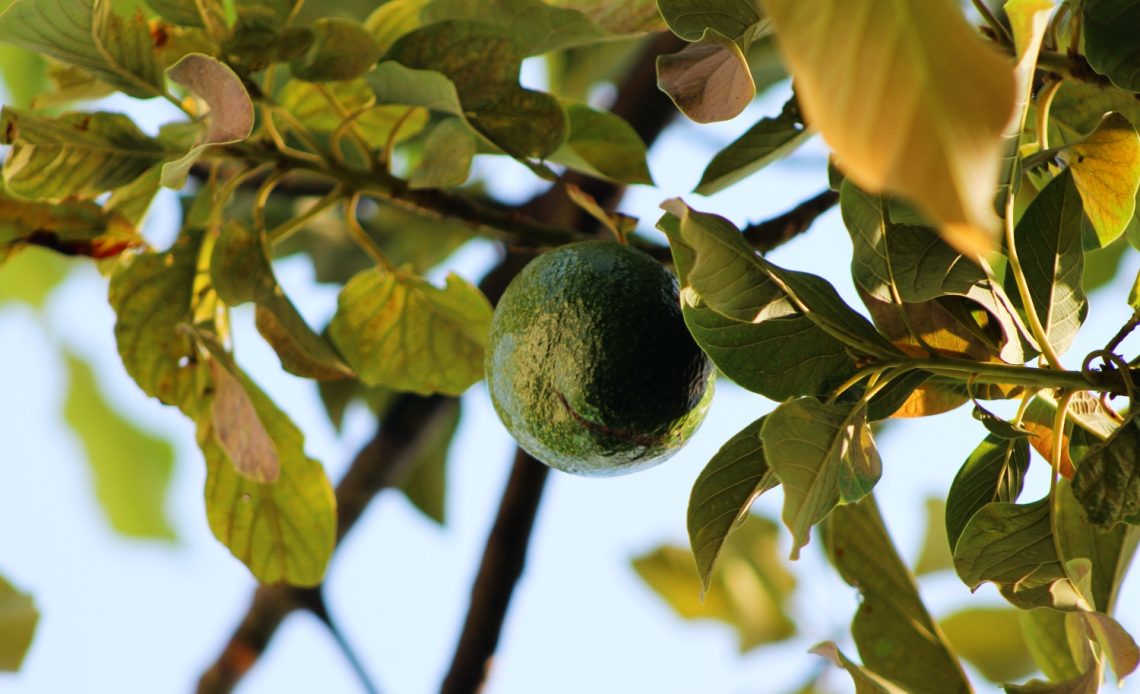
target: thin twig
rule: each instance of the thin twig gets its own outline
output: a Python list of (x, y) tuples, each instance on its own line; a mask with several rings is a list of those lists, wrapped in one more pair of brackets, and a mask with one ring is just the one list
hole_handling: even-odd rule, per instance
[(1136, 310), (1130, 318), (1108, 342), (1104, 347), (1104, 351), (1109, 352), (1114, 352), (1128, 335), (1136, 329), (1140, 324), (1140, 310)]
[(312, 603), (305, 606), (317, 619), (323, 623), (335, 641), (366, 694), (379, 694), (380, 690), (367, 670), (363, 662), (347, 639), (343, 632), (332, 618), (322, 591), (315, 591), (311, 594), (316, 597)]

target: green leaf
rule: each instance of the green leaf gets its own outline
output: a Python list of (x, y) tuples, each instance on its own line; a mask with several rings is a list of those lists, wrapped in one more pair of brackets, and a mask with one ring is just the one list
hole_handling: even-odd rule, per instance
[(971, 608), (956, 612), (940, 620), (939, 624), (953, 650), (970, 663), (987, 679), (997, 683), (1020, 679), (1033, 673), (1037, 668), (1024, 638), (1021, 626), (1020, 610), (1008, 608)]
[(632, 126), (622, 118), (608, 111), (596, 110), (585, 104), (570, 102), (563, 102), (569, 122), (569, 133), (566, 143), (549, 157), (550, 161), (562, 164), (574, 169), (622, 183), (652, 185), (653, 181), (646, 162), (646, 146)]
[(409, 468), (397, 486), (411, 503), (427, 517), (442, 525), (446, 519), (447, 462), (449, 450), (459, 423), (461, 411), (457, 400), (443, 406), (446, 411), (442, 417), (435, 417), (429, 422), (428, 429), (421, 434), (427, 440), (419, 449), (418, 456), (410, 463)]
[(332, 487), (319, 463), (304, 454), (301, 431), (243, 374), (237, 374), (259, 418), (276, 447), (280, 460), (279, 478), (271, 484), (262, 484), (241, 475), (220, 443), (210, 417), (198, 420), (197, 438), (205, 457), (207, 469), (205, 492), (207, 517), (212, 533), (263, 583), (283, 582), (298, 586), (314, 586), (320, 583), (334, 547), (336, 532), (336, 502)]
[(66, 202), (55, 204), (23, 200), (9, 196), (0, 184), (0, 262), (26, 246), (36, 246), (51, 249), (61, 254), (85, 256), (99, 259), (113, 257), (130, 248), (144, 245), (144, 241), (132, 224), (118, 215), (106, 212), (96, 203), (85, 201)]
[(758, 3), (753, 0), (658, 0), (657, 5), (662, 17), (672, 32), (687, 41), (699, 41), (706, 30), (712, 29), (731, 39), (737, 39), (743, 36), (763, 18)]
[(1085, 53), (1091, 66), (1099, 73), (1106, 76), (1117, 86), (1127, 91), (1140, 92), (1140, 41), (1133, 29), (1140, 24), (1140, 7), (1128, 0), (1087, 0), (1082, 4)]
[(823, 527), (823, 536), (830, 560), (847, 583), (860, 591), (861, 599), (851, 627), (852, 634), (866, 668), (910, 691), (949, 692), (971, 692), (970, 687), (955, 656), (923, 604), (914, 578), (897, 554), (873, 497), (869, 495), (858, 502), (838, 507)]
[(478, 150), (478, 139), (462, 119), (454, 117), (445, 117), (433, 127), (425, 140), (419, 164), (412, 172), (408, 180), (409, 187), (413, 189), (455, 187), (463, 184), (468, 178), (473, 159)]
[(538, 0), (433, 0), (423, 10), (421, 16), (424, 23), (441, 22), (449, 20), (462, 20), (492, 25), (519, 47), (525, 56), (542, 54), (573, 46), (595, 42), (606, 37), (606, 33), (576, 9), (555, 6)]
[(1034, 679), (1024, 685), (1016, 685), (1010, 684), (1003, 686), (1007, 694), (1097, 694), (1100, 688), (1099, 683), (1099, 678), (1095, 669), (1090, 669), (1082, 674), (1072, 679), (1061, 682), (1044, 682)]
[(1072, 491), (1087, 513), (1089, 522), (1106, 530), (1140, 512), (1140, 420), (1133, 416), (1113, 432), (1108, 439), (1092, 447), (1083, 459), (1077, 461), (1076, 471), (1072, 481)]
[(120, 534), (130, 537), (170, 540), (176, 539), (165, 510), (165, 500), (174, 468), (174, 451), (169, 442), (139, 428), (110, 405), (99, 388), (89, 365), (71, 353), (66, 353), (66, 360), (69, 377), (69, 388), (63, 411), (65, 419), (81, 443), (91, 470), (96, 496), (109, 523)]
[[(798, 97), (808, 125), (819, 131), (856, 184), (872, 193), (887, 192), (909, 199), (939, 224), (940, 233), (953, 246), (967, 253), (991, 249), (997, 220), (991, 206), (998, 173), (995, 164), (1001, 154), (1001, 138), (1015, 105), (1015, 83), (1007, 59), (983, 44), (956, 4), (948, 1), (885, 3), (874, 0), (829, 0), (812, 4), (789, 0), (766, 0), (764, 4), (795, 82)], [(864, 79), (867, 74), (891, 76), (871, 84)]]
[(702, 595), (708, 591), (717, 559), (727, 539), (738, 524), (746, 517), (753, 502), (759, 495), (778, 484), (778, 480), (769, 468), (764, 456), (760, 433), (764, 420), (763, 416), (747, 426), (727, 441), (712, 458), (695, 481), (690, 496), (687, 517), (688, 533), (700, 580)]
[(970, 518), (954, 547), (955, 566), (960, 577), (972, 591), (988, 580), (1006, 589), (1002, 594), (1019, 606), (1048, 604), (1071, 597), (1069, 590), (1063, 595), (1047, 594), (1055, 584), (1068, 578), (1056, 552), (1050, 516), (1050, 499), (1046, 498), (1024, 505), (1002, 502), (993, 502), (985, 505)]
[(360, 23), (350, 19), (338, 17), (317, 19), (311, 26), (313, 39), (305, 54), (289, 62), (292, 73), (297, 79), (313, 82), (347, 80), (361, 76), (377, 62), (381, 55), (380, 49), (370, 32)]
[(4, 578), (0, 576), (0, 671), (9, 672), (18, 671), (32, 642), (39, 619), (39, 612), (32, 597), (18, 590)]
[(1029, 445), (1025, 438), (1009, 439), (989, 434), (970, 455), (956, 476), (947, 495), (945, 524), (950, 548), (954, 549), (971, 518), (986, 505), (996, 501), (1013, 503), (1018, 498), (1023, 487), (1025, 474), (1029, 465)]
[[(1060, 355), (1068, 349), (1088, 313), (1088, 303), (1082, 288), (1083, 256), (1081, 237), (1082, 202), (1072, 173), (1068, 170), (1061, 173), (1038, 194), (1017, 224), (1015, 232), (1015, 242), (1036, 312), (1053, 347)], [(1020, 308), (1020, 295), (1013, 290), (1013, 279), (1011, 275), (1007, 280), (1007, 290)]]
[(1050, 143), (1070, 144), (1079, 141), (1097, 127), (1106, 113), (1115, 112), (1122, 114), (1134, 125), (1140, 122), (1140, 102), (1132, 94), (1110, 86), (1066, 79), (1057, 91), (1050, 109)]
[(92, 198), (103, 192), (129, 183), (166, 157), (166, 153), (158, 142), (142, 133), (127, 116), (111, 113), (72, 113), (56, 118), (45, 118), (5, 107), (0, 115), (0, 142), (13, 145), (3, 165), (4, 182), (10, 191), (20, 196), (48, 201), (57, 201), (76, 196)]
[(438, 393), (458, 395), (483, 377), (483, 353), (490, 326), (492, 307), (479, 290), (454, 274), (448, 276), (445, 288), (441, 289), (405, 271), (387, 271), (377, 268), (360, 272), (347, 283), (340, 294), (337, 311), (329, 328), (332, 339), (363, 382), (423, 394)]
[(175, 405), (192, 416), (200, 405), (199, 399), (208, 384), (209, 372), (200, 368), (196, 347), (191, 337), (179, 329), (179, 325), (192, 322), (195, 303), (194, 287), (203, 232), (195, 230), (181, 234), (168, 252), (142, 254), (132, 257), (112, 274), (109, 287), (109, 301), (116, 314), (115, 335), (120, 356), (127, 371), (144, 392), (166, 404)]
[(715, 155), (705, 170), (699, 183), (694, 192), (704, 195), (710, 195), (746, 178), (771, 163), (785, 157), (809, 139), (812, 133), (802, 123), (794, 97), (786, 103), (780, 115), (774, 118), (764, 117), (742, 135)]
[[(153, 9), (159, 16), (177, 25), (182, 26), (201, 28), (205, 27), (199, 8), (199, 0), (145, 0), (147, 5)], [(221, 12), (222, 0), (205, 0), (204, 5), (216, 12)]]
[(226, 64), (212, 57), (199, 53), (191, 53), (184, 56), (166, 71), (171, 80), (186, 87), (205, 101), (209, 108), (208, 128), (203, 138), (182, 157), (163, 166), (161, 179), (164, 186), (177, 189), (184, 184), (190, 168), (206, 149), (213, 145), (237, 143), (245, 139), (251, 134), (254, 121), (253, 103), (240, 77)]
[(950, 546), (947, 541), (948, 535), (946, 528), (946, 502), (937, 497), (926, 498), (925, 505), (927, 522), (925, 534), (919, 557), (914, 566), (913, 572), (919, 576), (953, 568), (953, 558)]
[(258, 305), (257, 327), (278, 354), (286, 371), (305, 378), (328, 380), (350, 377), (354, 374), (327, 342), (311, 329), (278, 284), (270, 264), (268, 242), (263, 234), (256, 234), (237, 221), (231, 221), (223, 227), (214, 247), (210, 267), (212, 282), (220, 297), (227, 305), (234, 306), (253, 301)]
[(144, 15), (138, 8), (129, 20), (114, 14), (112, 0), (17, 0), (0, 17), (0, 41), (13, 44), (51, 57), (83, 69), (132, 97), (147, 98), (162, 95), (165, 91), (161, 64)]
[(1060, 159), (1068, 164), (1087, 215), (1101, 247), (1106, 246), (1123, 234), (1136, 211), (1136, 198), (1140, 183), (1140, 135), (1124, 115), (1117, 113), (1107, 113), (1091, 133), (1061, 153)]
[(350, 114), (362, 112), (352, 120), (353, 125), (374, 148), (381, 148), (392, 136), (397, 144), (420, 133), (428, 123), (429, 113), (425, 107), (394, 104), (373, 106), (377, 96), (363, 78), (317, 85), (297, 80), (289, 81), (278, 96), (278, 103), (313, 132), (330, 135), (345, 122), (331, 107), (323, 91), (331, 93)]
[(572, 8), (582, 13), (597, 26), (608, 33), (622, 35), (659, 31), (663, 28), (656, 0), (624, 0), (618, 3), (611, 0), (546, 0), (546, 4), (558, 7)]
[[(512, 156), (544, 158), (562, 146), (566, 133), (566, 116), (557, 99), (548, 94), (522, 88), (517, 81), (524, 53), (521, 47), (502, 33), (502, 29), (475, 22), (443, 21), (420, 28), (400, 38), (386, 56), (414, 70), (431, 70), (444, 74), (452, 83), (461, 106), (457, 110), (454, 103), (440, 105), (457, 114), (464, 114), (473, 127)], [(411, 100), (389, 88), (390, 72), (382, 78), (372, 74), (369, 79), (382, 103), (398, 102), (435, 108), (420, 100)], [(403, 92), (424, 93), (453, 102), (446, 86), (433, 79), (430, 85), (418, 85)]]
[(813, 647), (810, 652), (825, 658), (849, 673), (855, 685), (855, 694), (906, 694), (906, 690), (874, 672), (855, 663), (846, 657), (833, 642), (824, 642)]
[(633, 566), (643, 580), (684, 619), (715, 619), (731, 625), (737, 633), (741, 652), (769, 643), (785, 640), (795, 634), (795, 625), (785, 613), (796, 582), (781, 561), (778, 552), (778, 525), (762, 517), (748, 514), (725, 544), (720, 562), (713, 572), (710, 589), (704, 594), (701, 581), (694, 569), (691, 552), (683, 547), (665, 546), (633, 560)]
[(213, 391), (210, 406), (210, 423), (217, 443), (226, 457), (232, 462), (236, 471), (245, 478), (261, 484), (270, 484), (277, 481), (280, 475), (280, 462), (276, 446), (260, 419), (240, 373), (232, 363), (223, 364), (224, 350), (214, 339), (208, 350), (215, 356), (208, 363), (213, 386)]
[[(1069, 638), (1068, 613), (1048, 608), (1041, 607), (1027, 610), (1019, 610), (1018, 614), (1025, 643), (1038, 668), (1053, 682), (1062, 682), (1079, 677), (1088, 667), (1092, 657), (1091, 649), (1086, 638)], [(1078, 655), (1074, 655), (1074, 648), (1078, 648)]]
[(11, 45), (0, 45), (0, 76), (10, 105), (18, 107), (29, 107), (38, 95), (48, 90), (49, 86), (47, 76), (50, 66), (40, 53)]
[(1123, 578), (1135, 554), (1140, 536), (1140, 527), (1120, 524), (1106, 532), (1090, 524), (1085, 518), (1084, 510), (1074, 496), (1069, 481), (1063, 479), (1058, 481), (1055, 493), (1057, 498), (1053, 522), (1059, 555), (1066, 564), (1076, 559), (1088, 560), (1090, 569), (1089, 586), (1086, 596), (1095, 609), (1105, 614), (1112, 614)]
[(70, 265), (56, 254), (43, 249), (32, 248), (10, 257), (0, 267), (0, 307), (10, 301), (21, 302), (37, 310), (41, 309), (54, 291), (67, 276)]
[(735, 42), (710, 28), (699, 42), (687, 44), (677, 53), (659, 56), (657, 60), (658, 86), (690, 120), (700, 123), (707, 123), (728, 120), (740, 114), (756, 95), (756, 88), (744, 54)]
[(827, 334), (809, 317), (775, 295), (770, 297), (773, 307), (778, 307), (783, 314), (758, 323), (730, 318), (712, 309), (691, 283), (689, 275), (697, 256), (695, 251), (681, 238), (681, 219), (667, 214), (657, 224), (667, 235), (682, 287), (681, 298), (684, 319), (695, 340), (725, 375), (743, 387), (778, 401), (799, 395), (828, 393), (855, 372), (854, 364), (843, 343)]
[(760, 434), (768, 464), (784, 488), (783, 520), (794, 536), (792, 559), (798, 559), (800, 549), (809, 541), (811, 527), (823, 520), (838, 504), (854, 502), (869, 493), (881, 475), (881, 462), (866, 421), (866, 411), (862, 403), (823, 404), (814, 398), (800, 398), (780, 404), (765, 420)]

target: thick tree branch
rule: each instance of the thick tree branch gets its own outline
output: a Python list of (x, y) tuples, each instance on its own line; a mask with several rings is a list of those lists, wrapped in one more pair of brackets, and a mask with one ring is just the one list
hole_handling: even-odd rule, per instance
[(495, 651), (513, 592), (523, 570), (528, 545), (549, 468), (519, 448), (495, 521), (488, 538), (480, 567), (472, 589), (470, 606), (451, 666), (441, 688), (441, 694), (464, 694), (477, 691), (484, 680), (489, 662)]

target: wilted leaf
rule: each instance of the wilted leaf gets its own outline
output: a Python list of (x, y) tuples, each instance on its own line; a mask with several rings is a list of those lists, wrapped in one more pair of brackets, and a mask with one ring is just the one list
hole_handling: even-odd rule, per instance
[(93, 197), (105, 191), (127, 184), (168, 155), (158, 142), (142, 133), (127, 116), (113, 113), (70, 113), (54, 119), (34, 115), (5, 107), (0, 115), (0, 142), (13, 145), (3, 165), (4, 182), (10, 191), (24, 197), (56, 202), (74, 196)]
[(1082, 612), (1080, 615), (1091, 635), (1100, 646), (1116, 677), (1118, 687), (1122, 685), (1124, 678), (1135, 670), (1140, 661), (1140, 650), (1134, 640), (1117, 621), (1108, 615), (1096, 612)]
[(680, 110), (690, 119), (701, 124), (727, 120), (739, 115), (755, 96), (756, 90), (747, 62), (739, 46), (731, 40), (710, 28), (699, 42), (687, 44), (678, 53), (659, 56), (657, 60), (658, 87), (669, 96)]
[(796, 102), (793, 98), (786, 103), (780, 115), (774, 118), (762, 118), (746, 132), (715, 155), (705, 170), (699, 183), (694, 192), (704, 195), (711, 195), (751, 175), (773, 162), (783, 158), (809, 139), (812, 133), (803, 125)]
[(141, 11), (137, 10), (129, 20), (114, 14), (112, 0), (16, 0), (0, 17), (0, 40), (52, 57), (85, 70), (131, 96), (145, 98), (162, 95), (165, 91), (161, 65), (147, 22)]
[(240, 377), (232, 373), (217, 358), (209, 359), (209, 367), (214, 386), (212, 399), (210, 424), (216, 437), (216, 441), (239, 474), (257, 483), (270, 484), (279, 479), (280, 465), (276, 447), (261, 421)]
[(808, 543), (811, 527), (825, 518), (841, 502), (854, 502), (869, 493), (881, 475), (881, 462), (866, 422), (865, 408), (860, 404), (824, 404), (813, 398), (801, 398), (783, 403), (767, 416), (761, 430), (761, 438), (768, 464), (783, 486), (784, 496), (783, 520), (794, 536), (792, 559), (797, 559), (801, 548)]
[(727, 623), (736, 630), (742, 652), (763, 644), (784, 640), (795, 634), (795, 625), (784, 612), (796, 582), (780, 560), (778, 552), (778, 525), (762, 517), (748, 514), (726, 543), (719, 563), (712, 575), (711, 587), (704, 593), (689, 550), (681, 547), (665, 546), (633, 560), (635, 571), (684, 619), (710, 618)]
[(0, 262), (24, 247), (35, 246), (50, 249), (60, 254), (83, 256), (100, 259), (113, 257), (130, 248), (144, 245), (144, 240), (131, 223), (118, 215), (104, 211), (102, 207), (92, 202), (78, 201), (53, 204), (24, 200), (7, 195), (0, 184)]
[(283, 582), (300, 586), (315, 586), (321, 581), (334, 547), (336, 530), (336, 505), (333, 490), (320, 464), (304, 454), (302, 436), (295, 426), (252, 382), (245, 380), (244, 385), (258, 417), (276, 446), (280, 460), (280, 477), (272, 484), (262, 484), (241, 476), (221, 445), (209, 418), (199, 419), (197, 435), (206, 460), (207, 472), (205, 491), (207, 517), (212, 533), (263, 583)]
[(292, 73), (297, 79), (315, 82), (349, 80), (361, 76), (377, 62), (381, 55), (380, 49), (373, 37), (363, 25), (351, 19), (340, 17), (328, 17), (317, 20), (311, 25), (313, 40), (305, 54), (289, 62)]
[(182, 188), (190, 168), (206, 149), (212, 145), (236, 143), (250, 136), (254, 121), (253, 103), (240, 78), (228, 65), (210, 56), (198, 53), (192, 53), (185, 56), (168, 69), (167, 73), (171, 80), (186, 87), (204, 100), (209, 107), (208, 127), (204, 137), (181, 158), (163, 165), (162, 185), (176, 189)]
[(1140, 420), (1133, 416), (1113, 432), (1107, 440), (1092, 447), (1083, 459), (1078, 460), (1072, 483), (1072, 491), (1087, 513), (1090, 522), (1105, 529), (1125, 520), (1140, 511)]
[(412, 172), (408, 180), (410, 189), (428, 188), (444, 188), (462, 185), (468, 178), (472, 161), (478, 149), (478, 140), (464, 121), (455, 117), (446, 117), (434, 126), (425, 140), (419, 164)]
[(1136, 198), (1140, 182), (1140, 136), (1126, 117), (1118, 113), (1110, 113), (1105, 115), (1093, 132), (1061, 153), (1060, 158), (1068, 164), (1077, 190), (1083, 202), (1084, 211), (1091, 223), (1101, 247), (1108, 245), (1122, 234), (1136, 212)]
[[(1007, 60), (981, 42), (957, 5), (946, 0), (885, 3), (874, 0), (831, 0), (809, 4), (792, 0), (765, 0), (764, 6), (775, 27), (781, 49), (795, 81), (798, 98), (807, 121), (832, 147), (846, 173), (861, 187), (873, 193), (890, 192), (914, 201), (937, 222), (946, 241), (967, 254), (989, 249), (993, 243), (989, 230), (997, 226), (991, 203), (997, 180), (1002, 134), (1013, 113), (1016, 86)], [(891, 75), (870, 85), (865, 75)]]
[(862, 598), (852, 622), (851, 631), (865, 667), (909, 691), (966, 692), (972, 691), (959, 663), (921, 601), (915, 580), (898, 555), (882, 520), (873, 496), (869, 495), (858, 502), (837, 507), (823, 527), (823, 539), (831, 561), (846, 582), (859, 590)]
[(19, 591), (4, 578), (0, 576), (0, 671), (11, 672), (18, 671), (31, 644), (39, 618), (39, 613), (31, 596)]
[(1035, 672), (1037, 668), (1023, 636), (1021, 627), (1020, 610), (1008, 608), (970, 608), (953, 613), (939, 622), (949, 644), (961, 657), (975, 666), (984, 677), (993, 682), (999, 683), (1023, 678)]
[(1099, 73), (1108, 77), (1117, 86), (1126, 91), (1140, 92), (1140, 43), (1134, 30), (1140, 23), (1140, 7), (1129, 0), (1086, 0), (1082, 5), (1085, 52), (1091, 66)]
[(124, 536), (155, 539), (172, 540), (176, 537), (165, 510), (165, 502), (173, 471), (174, 451), (169, 442), (139, 428), (110, 405), (99, 388), (89, 365), (72, 354), (65, 355), (69, 378), (68, 392), (63, 412), (67, 422), (80, 441), (90, 467), (95, 494), (111, 527)]
[(489, 332), (492, 307), (477, 288), (453, 274), (448, 276), (445, 288), (441, 289), (420, 278), (403, 271), (387, 271), (378, 268), (358, 273), (341, 291), (337, 311), (329, 327), (331, 338), (364, 383), (425, 394), (438, 392), (457, 396), (483, 377), (483, 352)]
[(628, 122), (608, 111), (596, 110), (585, 104), (570, 102), (564, 102), (569, 124), (569, 133), (566, 143), (549, 157), (550, 161), (562, 164), (574, 169), (622, 183), (653, 185), (653, 181), (646, 162), (646, 147), (638, 134)]
[(759, 434), (765, 418), (761, 417), (747, 426), (722, 445), (703, 470), (694, 483), (689, 501), (687, 523), (692, 552), (695, 558), (703, 595), (709, 588), (714, 566), (725, 542), (735, 527), (747, 514), (753, 502), (759, 495), (778, 484), (778, 480), (767, 466)]

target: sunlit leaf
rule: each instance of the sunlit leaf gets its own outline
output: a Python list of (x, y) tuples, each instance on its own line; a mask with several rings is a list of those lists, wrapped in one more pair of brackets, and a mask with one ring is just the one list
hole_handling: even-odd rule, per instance
[(1090, 575), (1086, 596), (1092, 606), (1104, 614), (1112, 614), (1123, 578), (1135, 555), (1140, 537), (1140, 527), (1120, 523), (1109, 531), (1104, 531), (1088, 522), (1083, 509), (1072, 493), (1070, 482), (1059, 479), (1055, 493), (1057, 497), (1053, 523), (1059, 555), (1064, 562), (1083, 559), (1089, 561)]
[(908, 691), (967, 692), (971, 690), (959, 663), (923, 604), (914, 578), (898, 556), (879, 512), (873, 496), (869, 495), (859, 501), (836, 508), (823, 527), (823, 540), (832, 563), (846, 582), (859, 590), (861, 599), (850, 628), (865, 667), (878, 675), (898, 684)]
[(420, 133), (428, 123), (429, 113), (424, 107), (395, 104), (376, 105), (376, 95), (364, 79), (356, 79), (319, 84), (293, 80), (285, 85), (278, 97), (279, 104), (305, 126), (316, 133), (331, 134), (343, 125), (344, 119), (331, 107), (325, 92), (332, 95), (350, 115), (356, 114), (351, 123), (376, 150), (385, 146), (390, 137), (398, 144)]
[(1106, 530), (1140, 512), (1140, 420), (1133, 416), (1118, 428), (1107, 440), (1092, 447), (1083, 459), (1078, 460), (1072, 483), (1072, 491), (1087, 513), (1090, 522)]
[(1020, 494), (1024, 483), (1024, 477), (1029, 465), (1029, 446), (1025, 438), (1007, 439), (989, 434), (970, 455), (956, 476), (947, 494), (946, 515), (946, 525), (949, 547), (954, 550), (964, 530), (972, 517), (981, 509), (992, 502), (1014, 502)]
[(32, 597), (19, 591), (4, 578), (0, 576), (0, 671), (9, 672), (18, 671), (32, 642), (39, 619), (39, 612)]
[(230, 144), (243, 140), (250, 135), (254, 121), (253, 103), (240, 77), (226, 64), (210, 56), (198, 53), (192, 53), (183, 57), (166, 72), (171, 80), (187, 88), (205, 101), (209, 108), (207, 129), (203, 137), (181, 158), (164, 165), (162, 173), (162, 185), (173, 188), (182, 188), (190, 168), (206, 149), (213, 145)]
[(1082, 11), (1086, 55), (1091, 66), (1099, 73), (1106, 76), (1121, 89), (1134, 92), (1140, 91), (1140, 45), (1134, 28), (1140, 25), (1140, 7), (1129, 0), (1085, 0), (1081, 7)]
[(131, 96), (142, 98), (158, 96), (164, 93), (162, 68), (146, 19), (138, 8), (128, 20), (114, 13), (112, 0), (18, 0), (0, 16), (0, 40), (46, 55), (83, 69)]
[(675, 54), (659, 56), (657, 61), (658, 85), (687, 117), (699, 124), (727, 120), (739, 115), (755, 96), (756, 90), (746, 59), (739, 46), (732, 40), (710, 29), (699, 42), (688, 44)]
[(638, 134), (628, 122), (610, 112), (594, 109), (585, 104), (570, 102), (563, 102), (570, 123), (567, 142), (548, 158), (574, 169), (623, 183), (652, 185), (653, 181), (646, 162), (646, 147)]
[(715, 619), (731, 625), (737, 633), (740, 650), (744, 652), (760, 645), (784, 640), (795, 634), (795, 625), (785, 613), (796, 582), (780, 560), (778, 548), (779, 527), (761, 516), (748, 515), (726, 543), (719, 563), (713, 571), (710, 588), (704, 593), (689, 550), (681, 547), (665, 546), (633, 560), (633, 566), (643, 580), (684, 619)]
[(775, 161), (782, 159), (809, 139), (811, 132), (804, 127), (798, 112), (798, 106), (794, 99), (786, 103), (780, 115), (774, 118), (762, 118), (747, 131), (715, 155), (705, 170), (699, 183), (694, 192), (704, 195), (711, 195), (749, 176)]
[(43, 307), (48, 298), (67, 275), (70, 268), (68, 263), (57, 255), (44, 249), (32, 248), (8, 258), (0, 267), (0, 307), (11, 301), (21, 302), (37, 310)]
[(91, 471), (95, 494), (110, 525), (120, 534), (131, 537), (172, 540), (175, 534), (165, 511), (165, 502), (174, 467), (174, 451), (169, 442), (139, 428), (110, 405), (96, 382), (90, 366), (69, 352), (66, 357), (69, 380), (68, 392), (63, 411), (64, 417), (81, 444)]
[(1136, 198), (1140, 182), (1140, 136), (1126, 117), (1118, 113), (1108, 113), (1089, 135), (1062, 152), (1060, 158), (1068, 164), (1084, 208), (1101, 246), (1106, 246), (1121, 235), (1136, 212)]
[(956, 612), (939, 621), (948, 642), (959, 655), (979, 670), (988, 680), (998, 683), (1020, 679), (1033, 673), (1037, 668), (1023, 636), (1019, 610), (1008, 608), (971, 608)]
[(714, 566), (726, 540), (736, 526), (747, 514), (753, 502), (759, 495), (778, 484), (778, 480), (767, 466), (759, 434), (765, 418), (761, 417), (747, 426), (722, 445), (703, 470), (694, 483), (689, 501), (687, 520), (690, 541), (702, 587), (702, 594), (709, 589)]
[(760, 432), (768, 464), (784, 488), (783, 520), (794, 536), (792, 559), (797, 559), (801, 548), (808, 543), (811, 527), (825, 518), (840, 503), (854, 502), (869, 493), (881, 475), (881, 462), (866, 422), (865, 408), (859, 404), (824, 404), (813, 398), (801, 398), (783, 403), (767, 416)]
[(451, 273), (443, 290), (405, 271), (387, 271), (377, 268), (360, 272), (341, 290), (337, 312), (330, 325), (330, 336), (364, 383), (425, 394), (438, 392), (457, 396), (483, 377), (483, 352), (489, 332), (492, 307), (477, 288)]
[(0, 115), (0, 141), (13, 145), (3, 166), (4, 182), (10, 191), (24, 197), (56, 201), (73, 196), (93, 197), (105, 191), (128, 183), (165, 158), (166, 153), (158, 142), (142, 133), (127, 116), (113, 113), (72, 113), (56, 118), (45, 118), (5, 107)]
[[(776, 29), (779, 45), (795, 80), (798, 97), (808, 124), (819, 132), (835, 152), (845, 172), (865, 191), (893, 193), (912, 200), (938, 223), (943, 237), (966, 254), (988, 249), (994, 244), (990, 231), (997, 226), (991, 203), (997, 180), (1002, 135), (1013, 112), (1016, 92), (1012, 70), (1007, 60), (981, 42), (957, 5), (947, 0), (913, 0), (885, 3), (874, 0), (834, 0), (808, 4), (794, 0), (764, 0), (763, 4)], [(871, 83), (864, 78), (869, 74), (891, 76)]]

